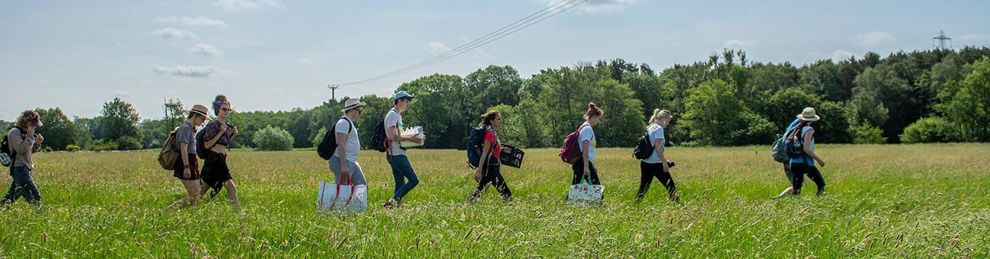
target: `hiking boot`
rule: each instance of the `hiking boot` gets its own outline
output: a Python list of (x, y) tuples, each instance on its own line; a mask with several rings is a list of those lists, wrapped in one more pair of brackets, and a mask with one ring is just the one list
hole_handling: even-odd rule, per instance
[(383, 204), (383, 207), (387, 209), (391, 209), (397, 207), (398, 202), (393, 198), (391, 198)]

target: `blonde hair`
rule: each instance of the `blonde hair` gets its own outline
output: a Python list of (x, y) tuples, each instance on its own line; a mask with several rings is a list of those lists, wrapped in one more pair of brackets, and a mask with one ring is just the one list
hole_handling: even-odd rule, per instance
[(668, 110), (655, 109), (649, 121), (650, 124), (659, 124), (661, 120), (665, 119), (669, 119), (673, 117), (671, 112)]

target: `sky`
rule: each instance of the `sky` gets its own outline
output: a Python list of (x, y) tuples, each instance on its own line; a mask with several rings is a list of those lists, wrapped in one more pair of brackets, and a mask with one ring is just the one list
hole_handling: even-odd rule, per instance
[[(211, 102), (216, 94), (226, 94), (238, 111), (283, 110), (315, 107), (330, 98), (329, 84), (358, 81), (404, 68), (474, 40), (558, 2), (557, 0), (383, 1), (324, 0), (318, 1), (264, 0), (140, 1), (39, 1), (15, 0), (0, 2), (0, 88), (6, 98), (0, 102), (0, 120), (13, 121), (20, 110), (59, 107), (70, 117), (97, 117), (103, 104), (117, 96), (134, 105), (143, 119), (161, 118), (165, 99), (178, 99), (188, 107)], [(892, 52), (931, 49), (933, 37), (943, 29), (955, 48), (966, 46), (990, 46), (990, 1), (781, 1), (734, 1), (588, 0), (581, 5), (488, 44), (427, 67), (375, 81), (340, 87), (336, 96), (390, 95), (401, 83), (436, 73), (465, 75), (489, 65), (510, 65), (526, 79), (544, 69), (617, 58), (636, 63), (647, 63), (656, 70), (703, 60), (725, 48), (744, 50), (751, 61), (802, 64), (824, 59), (844, 59), (871, 51), (885, 55)]]

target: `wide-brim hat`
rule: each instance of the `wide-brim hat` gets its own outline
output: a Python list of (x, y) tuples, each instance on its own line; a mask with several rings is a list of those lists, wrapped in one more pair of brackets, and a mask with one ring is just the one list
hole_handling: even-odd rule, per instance
[(210, 118), (208, 108), (202, 105), (196, 104), (198, 105), (194, 105), (190, 110), (190, 113), (193, 113), (201, 115), (205, 117), (206, 118)]
[(345, 113), (350, 110), (357, 108), (363, 107), (367, 104), (365, 102), (361, 102), (359, 99), (355, 98), (351, 98), (346, 100), (344, 105), (344, 109), (341, 110), (341, 112)]
[(804, 121), (817, 121), (821, 119), (817, 114), (815, 109), (811, 107), (807, 107), (803, 109), (802, 113), (796, 116), (799, 120)]

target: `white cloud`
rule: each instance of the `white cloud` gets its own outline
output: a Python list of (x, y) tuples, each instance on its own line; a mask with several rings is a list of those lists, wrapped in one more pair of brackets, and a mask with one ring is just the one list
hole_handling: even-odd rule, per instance
[[(636, 0), (588, 0), (576, 8), (585, 12), (591, 13), (612, 12), (616, 13), (623, 12), (628, 7), (635, 4)], [(562, 1), (560, 0), (544, 0), (542, 1), (547, 2), (549, 6), (558, 6)], [(562, 10), (567, 8), (565, 7), (560, 7), (560, 9), (553, 9), (556, 10)], [(563, 6), (569, 6), (573, 4), (567, 4)], [(580, 4), (582, 1), (578, 1)]]
[(159, 66), (153, 69), (156, 73), (165, 74), (174, 76), (196, 78), (206, 78), (212, 75), (217, 74), (223, 72), (223, 71), (213, 66), (186, 66), (177, 65), (173, 66)]
[(276, 0), (218, 0), (214, 3), (220, 7), (227, 10), (257, 9), (268, 7), (277, 7), (282, 5), (282, 3)]
[(990, 39), (990, 35), (984, 34), (967, 34), (965, 35), (959, 36), (959, 39), (965, 41), (977, 41), (986, 40)]
[(298, 63), (303, 65), (310, 66), (315, 66), (317, 65), (316, 62), (310, 59), (306, 58), (301, 58), (297, 60)]
[(731, 39), (727, 41), (726, 41), (724, 45), (725, 48), (734, 49), (739, 49), (751, 46), (757, 43), (758, 43), (758, 41), (752, 40), (747, 40)]
[(224, 53), (219, 49), (211, 45), (203, 43), (197, 43), (187, 51), (191, 53), (200, 54), (206, 56), (222, 56)]
[(834, 50), (831, 56), (831, 60), (834, 62), (838, 62), (840, 61), (849, 59), (849, 58), (854, 56), (854, 54), (848, 51), (842, 50)]
[(194, 40), (199, 39), (197, 35), (191, 32), (171, 27), (166, 27), (168, 28), (163, 28), (156, 31), (152, 32), (152, 35), (161, 37), (166, 39), (173, 40)]
[(880, 31), (876, 32), (858, 33), (852, 40), (852, 42), (859, 45), (868, 46), (875, 46), (894, 43), (897, 40), (890, 33), (886, 32)]
[(188, 27), (226, 27), (227, 25), (224, 21), (216, 19), (205, 17), (198, 17), (176, 16), (171, 16), (167, 17), (159, 17), (154, 20), (159, 21), (157, 22), (171, 24)]
[(427, 44), (427, 48), (435, 55), (441, 54), (450, 51), (452, 49), (445, 44), (438, 42), (431, 42)]

